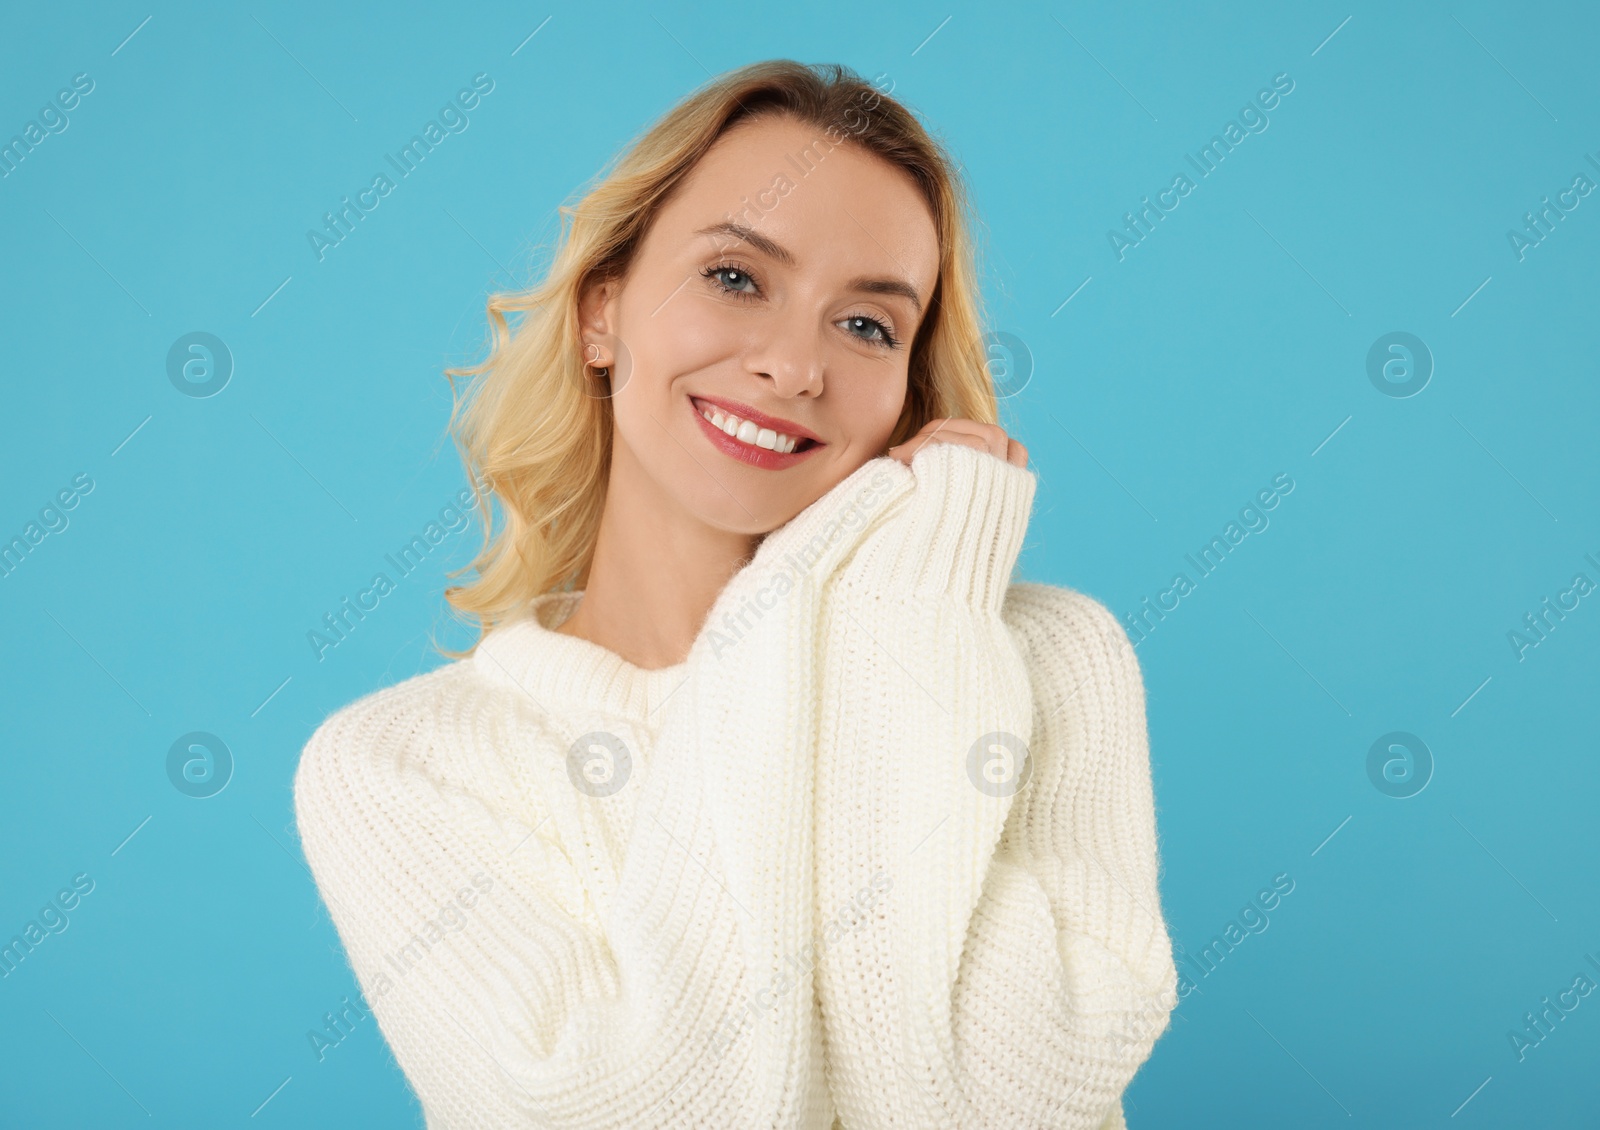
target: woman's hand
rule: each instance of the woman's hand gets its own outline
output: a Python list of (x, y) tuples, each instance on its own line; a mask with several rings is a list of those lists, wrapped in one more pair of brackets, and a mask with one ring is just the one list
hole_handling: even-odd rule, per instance
[(961, 418), (933, 419), (915, 435), (904, 443), (890, 449), (886, 454), (909, 466), (915, 453), (929, 443), (960, 443), (986, 451), (1020, 468), (1027, 468), (1027, 451), (1022, 443), (1009, 437), (1000, 425), (983, 423)]

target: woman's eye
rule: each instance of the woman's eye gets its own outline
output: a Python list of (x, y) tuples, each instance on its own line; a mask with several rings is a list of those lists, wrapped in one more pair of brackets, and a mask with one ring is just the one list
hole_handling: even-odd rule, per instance
[[(867, 335), (857, 335), (870, 344), (893, 346), (900, 344), (890, 331), (889, 327), (879, 320), (865, 316), (859, 315), (847, 318), (846, 322), (853, 332), (857, 330), (867, 330)], [(878, 336), (869, 336), (875, 331)]]
[[(723, 264), (707, 267), (701, 271), (702, 276), (711, 280), (722, 293), (744, 298), (755, 298), (759, 292), (759, 285), (748, 271), (735, 265)], [(854, 315), (843, 320), (852, 335), (869, 344), (893, 349), (901, 344), (893, 335), (890, 326), (878, 319), (863, 315)]]
[[(724, 290), (732, 293), (743, 294), (752, 293), (744, 288), (743, 283), (754, 283), (753, 277), (741, 268), (729, 266), (716, 266), (707, 269), (703, 274), (711, 278)], [(732, 282), (727, 281), (731, 276)]]

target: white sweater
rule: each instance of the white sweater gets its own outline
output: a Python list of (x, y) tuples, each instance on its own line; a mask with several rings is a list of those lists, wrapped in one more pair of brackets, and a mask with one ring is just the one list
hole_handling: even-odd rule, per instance
[(307, 743), (294, 782), (303, 849), (371, 1011), (423, 1106), (429, 1128), (925, 1128), (1122, 1127), (1121, 1093), (1169, 1021), (1177, 979), (1158, 896), (1158, 857), (1141, 679), (1128, 637), (1103, 605), (1070, 589), (1010, 581), (1034, 499), (1035, 474), (963, 445), (932, 444), (906, 465), (874, 458), (765, 540), (720, 594), (685, 663), (657, 670), (639, 669), (597, 644), (554, 631), (583, 593), (546, 593), (524, 617), (494, 628), (471, 656), (364, 697), (329, 716)]

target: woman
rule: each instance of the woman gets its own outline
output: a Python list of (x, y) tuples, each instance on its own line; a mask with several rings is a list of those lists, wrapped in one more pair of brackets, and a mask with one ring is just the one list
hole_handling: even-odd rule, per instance
[(477, 578), (447, 594), (485, 633), (459, 660), (356, 701), (325, 720), (305, 748), (294, 786), (303, 847), (364, 992), (432, 1127), (1121, 1127), (1121, 1093), (1167, 1023), (1176, 979), (1157, 889), (1158, 862), (1140, 673), (1125, 635), (1105, 607), (1070, 589), (1010, 582), (1035, 492), (1024, 449), (995, 423), (960, 185), (947, 156), (903, 107), (849, 72), (776, 60), (726, 74), (673, 110), (580, 202), (543, 286), (489, 302), (496, 343), (457, 419), (464, 461), (498, 498), (504, 523), (474, 563)]

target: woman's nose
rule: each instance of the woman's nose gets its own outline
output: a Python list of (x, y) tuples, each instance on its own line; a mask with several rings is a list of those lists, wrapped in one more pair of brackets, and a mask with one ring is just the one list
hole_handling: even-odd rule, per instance
[(823, 378), (823, 339), (811, 317), (784, 314), (774, 318), (768, 327), (769, 331), (752, 350), (747, 360), (748, 370), (771, 379), (775, 394), (785, 397), (821, 394)]

